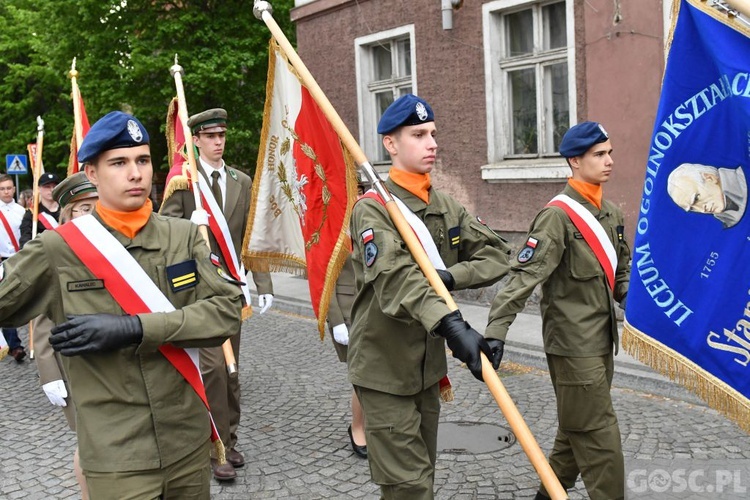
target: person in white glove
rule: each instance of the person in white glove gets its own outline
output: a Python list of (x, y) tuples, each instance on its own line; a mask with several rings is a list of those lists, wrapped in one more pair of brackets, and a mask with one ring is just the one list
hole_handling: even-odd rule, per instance
[(42, 385), (42, 388), (47, 396), (51, 404), (62, 407), (66, 407), (67, 405), (65, 399), (68, 395), (64, 382), (61, 380), (54, 380), (56, 381), (49, 382)]
[(260, 309), (259, 314), (263, 314), (272, 307), (273, 299), (273, 294), (260, 294), (258, 297), (258, 306)]
[[(349, 326), (351, 322), (351, 306), (353, 302), (355, 293), (354, 272), (351, 257), (348, 257), (343, 267), (330, 301), (327, 320), (332, 334), (333, 344), (340, 362), (346, 362), (349, 342)], [(364, 428), (364, 414), (356, 392), (352, 390), (351, 406), (352, 410), (352, 421), (347, 430), (353, 452), (360, 458), (367, 458), (367, 449)]]
[[(226, 272), (229, 262), (241, 262), (243, 239), (247, 229), (252, 189), (252, 180), (250, 176), (227, 164), (223, 157), (227, 140), (228, 115), (224, 108), (212, 108), (190, 116), (187, 124), (192, 133), (192, 143), (197, 149), (199, 154), (196, 162), (199, 176), (209, 191), (214, 203), (206, 204), (204, 208), (211, 206), (218, 209), (205, 218), (194, 213), (196, 208), (194, 193), (186, 187), (171, 181), (165, 192), (171, 193), (163, 200), (160, 210), (162, 215), (187, 219), (198, 225), (206, 224), (209, 219), (213, 225), (208, 227), (208, 238), (214, 255)], [(226, 463), (220, 464), (215, 456), (210, 460), (214, 477), (220, 481), (232, 481), (237, 475), (235, 469), (245, 465), (244, 457), (238, 449), (238, 428), (241, 421), (240, 381), (238, 376), (228, 376), (222, 347), (200, 348), (200, 364), (207, 397), (217, 431), (226, 449)], [(247, 274), (247, 280), (253, 279), (258, 296), (258, 312), (263, 315), (273, 304), (273, 288), (270, 272), (254, 272)], [(230, 339), (237, 363), (241, 363), (240, 342), (242, 332), (238, 330)], [(220, 240), (226, 241), (227, 245), (218, 245)]]
[(349, 341), (349, 333), (346, 324), (342, 323), (342, 324), (337, 325), (332, 328), (333, 337), (336, 342), (342, 345), (347, 346)]

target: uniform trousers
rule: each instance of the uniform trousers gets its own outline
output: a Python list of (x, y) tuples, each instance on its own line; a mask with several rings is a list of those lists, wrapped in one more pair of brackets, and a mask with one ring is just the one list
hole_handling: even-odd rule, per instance
[(210, 500), (210, 481), (209, 448), (213, 448), (209, 440), (193, 452), (177, 462), (165, 468), (149, 470), (106, 473), (100, 472), (84, 471), (90, 498), (96, 500), (117, 498), (119, 500)]
[[(239, 373), (228, 374), (222, 347), (200, 348), (200, 366), (209, 406), (219, 435), (227, 450), (234, 448), (237, 442), (237, 431), (240, 419), (240, 390)], [(240, 331), (230, 338), (236, 361), (239, 366), (240, 350)]]
[[(547, 354), (547, 361), (557, 401), (558, 428), (553, 448), (549, 457), (550, 465), (565, 489), (573, 488), (579, 473), (592, 500), (610, 500), (624, 498), (624, 461), (619, 427), (612, 403), (610, 392), (614, 368), (613, 356), (611, 352), (607, 355), (590, 357), (570, 357)], [(539, 491), (548, 496), (543, 485)]]
[(22, 347), (22, 343), (19, 337), (17, 328), (3, 328), (2, 331), (4, 337), (10, 351), (18, 347)]
[(440, 409), (439, 384), (434, 385), (412, 396), (399, 396), (357, 386), (355, 388), (365, 414), (365, 429), (368, 452), (368, 459), (372, 480), (381, 487), (381, 497), (386, 500), (430, 500), (434, 498), (433, 487), (436, 458), (438, 423)]

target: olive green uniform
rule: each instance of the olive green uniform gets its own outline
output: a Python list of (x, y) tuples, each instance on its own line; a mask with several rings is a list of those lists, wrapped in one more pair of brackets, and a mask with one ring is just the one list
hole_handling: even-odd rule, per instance
[(334, 292), (330, 300), (327, 319), (331, 330), (331, 339), (340, 362), (346, 362), (348, 349), (346, 345), (341, 344), (335, 341), (332, 332), (333, 327), (341, 324), (345, 324), (347, 329), (351, 329), (351, 310), (355, 295), (356, 290), (353, 263), (350, 255), (346, 259), (336, 283)]
[[(241, 391), (239, 377), (228, 375), (222, 347), (212, 347), (200, 350), (200, 364), (207, 396), (217, 430), (227, 450), (234, 448), (237, 442), (237, 430), (239, 426), (241, 411), (240, 403)], [(251, 178), (242, 172), (226, 165), (226, 198), (223, 211), (239, 263), (242, 250), (242, 243), (247, 225), (251, 198), (252, 182)], [(189, 219), (195, 209), (195, 200), (192, 190), (177, 190), (168, 198), (164, 200), (159, 213), (168, 216)], [(273, 294), (272, 280), (269, 273), (252, 273), (258, 294)], [(240, 363), (240, 347), (241, 335), (239, 325), (233, 332), (226, 332), (231, 335), (231, 344), (237, 363)], [(220, 256), (224, 270), (229, 272), (214, 235), (208, 231), (209, 241), (213, 253)], [(210, 186), (211, 182), (203, 167), (199, 162), (198, 170), (203, 180)]]
[[(138, 314), (143, 330), (142, 343), (117, 350), (62, 358), (77, 412), (76, 423), (82, 469), (88, 474), (152, 470), (168, 468), (202, 451), (207, 454), (210, 431), (208, 412), (193, 389), (157, 348), (168, 342), (180, 347), (203, 347), (219, 345), (239, 327), (242, 296), (239, 287), (224, 280), (209, 259), (209, 251), (196, 226), (189, 222), (152, 214), (148, 222), (132, 240), (104, 225), (136, 260), (177, 310), (167, 313)], [(57, 232), (47, 231), (27, 244), (18, 254), (3, 263), (4, 275), (0, 285), (0, 325), (20, 325), (42, 313), (58, 324), (66, 321), (66, 316), (97, 313), (124, 314), (123, 310), (76, 256)], [(167, 270), (170, 265), (196, 260), (198, 277), (197, 286), (172, 290)], [(131, 498), (128, 491), (120, 491), (120, 498)], [(207, 478), (209, 461), (203, 456)], [(78, 282), (90, 286), (70, 286)]]
[[(368, 457), (373, 481), (380, 485), (383, 498), (433, 499), (433, 483), (437, 441), (437, 429), (440, 406), (438, 383), (447, 371), (445, 341), (431, 333), (443, 317), (451, 312), (445, 302), (433, 290), (418, 267), (382, 205), (375, 200), (364, 198), (354, 206), (351, 229), (354, 246), (353, 259), (357, 293), (353, 306), (348, 358), (349, 379), (355, 386), (365, 414)], [(447, 268), (454, 277), (456, 289), (483, 287), (496, 282), (508, 271), (510, 250), (504, 241), (451, 197), (431, 188), (428, 204), (388, 179), (386, 186), (420, 218), (428, 229)], [(368, 262), (362, 235), (372, 229), (373, 238), (367, 252), (371, 260), (374, 242), (377, 252), (373, 262)]]
[(617, 263), (614, 292), (610, 291), (602, 266), (567, 214), (559, 207), (545, 207), (533, 221), (528, 237), (538, 241), (530, 257), (530, 246), (518, 253), (523, 263), (516, 257), (507, 285), (499, 292), (492, 305), (485, 337), (504, 340), (510, 325), (524, 306), (536, 285), (542, 283), (543, 340), (557, 401), (559, 426), (549, 463), (566, 489), (573, 486), (580, 471), (591, 499), (620, 498), (624, 495), (624, 469), (620, 433), (610, 394), (613, 371), (613, 344), (617, 350), (618, 338), (614, 301), (622, 301), (628, 291), (630, 250), (624, 236), (624, 221), (620, 209), (604, 199), (600, 210), (567, 184), (562, 193), (581, 203), (601, 224), (617, 252)]

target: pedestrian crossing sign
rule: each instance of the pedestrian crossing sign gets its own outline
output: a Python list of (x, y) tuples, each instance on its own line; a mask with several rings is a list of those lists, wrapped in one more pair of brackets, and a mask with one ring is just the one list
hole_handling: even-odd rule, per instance
[(27, 156), (22, 154), (6, 154), (6, 173), (10, 175), (27, 174), (28, 171)]

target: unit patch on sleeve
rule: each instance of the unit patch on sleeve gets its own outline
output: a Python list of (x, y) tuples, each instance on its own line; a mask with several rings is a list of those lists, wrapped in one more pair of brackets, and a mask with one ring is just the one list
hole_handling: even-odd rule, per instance
[(212, 252), (210, 254), (210, 260), (212, 264), (218, 267), (222, 266), (221, 265), (221, 262), (220, 257), (216, 254)]
[(460, 226), (455, 226), (457, 227), (450, 228), (448, 232), (450, 243), (450, 247), (451, 249), (459, 247), (460, 242)]
[(195, 260), (190, 260), (169, 266), (166, 268), (166, 272), (172, 292), (177, 292), (191, 288), (196, 286), (198, 282), (197, 265)]
[(371, 228), (362, 232), (361, 235), (362, 241), (364, 245), (364, 260), (367, 267), (371, 267), (374, 263), (377, 257), (378, 249), (374, 241), (374, 232)]
[(525, 263), (529, 261), (534, 256), (535, 250), (538, 245), (539, 241), (533, 237), (529, 237), (524, 248), (518, 253), (517, 259), (519, 263)]

